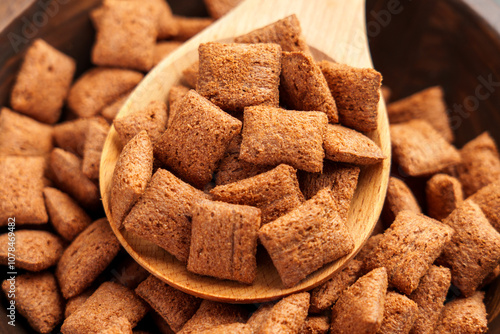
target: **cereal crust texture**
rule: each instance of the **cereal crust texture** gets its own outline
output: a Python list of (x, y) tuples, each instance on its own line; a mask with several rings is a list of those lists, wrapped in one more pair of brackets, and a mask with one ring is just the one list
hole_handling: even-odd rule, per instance
[(260, 329), (259, 333), (263, 334), (282, 333), (298, 333), (303, 326), (307, 316), (307, 311), (309, 307), (310, 295), (306, 292), (298, 293), (284, 298), (275, 304), (267, 318)]
[(321, 172), (323, 168), (323, 159), (325, 155), (323, 148), (323, 138), (328, 120), (324, 113), (318, 112), (302, 112), (262, 106), (244, 108), (244, 124), (242, 134), (243, 138), (239, 158), (244, 161), (260, 165), (277, 165), (281, 163), (286, 163), (296, 168), (311, 172)]
[(390, 177), (388, 187), (387, 193), (382, 213), (383, 220), (388, 224), (391, 224), (399, 213), (400, 212), (406, 210), (416, 213), (421, 213), (421, 209), (417, 201), (410, 188), (401, 180), (395, 177)]
[(206, 28), (214, 22), (214, 19), (210, 18), (200, 17), (187, 17), (174, 15), (174, 23), (177, 27), (177, 32), (173, 39), (180, 41), (186, 41)]
[(500, 180), (495, 182), (494, 182), (478, 191), (472, 196), (470, 198), (472, 201), (479, 205), (485, 215), (488, 219), (490, 223), (500, 234)]
[(407, 334), (410, 332), (419, 312), (417, 304), (403, 295), (393, 292), (387, 292), (384, 308), (384, 318), (381, 326), (377, 333), (384, 334)]
[(438, 334), (451, 333), (464, 333), (475, 334), (486, 333), (488, 329), (487, 324), (487, 315), (485, 306), (483, 302), (484, 296), (484, 292), (477, 291), (470, 297), (457, 299), (445, 305), (434, 333)]
[(104, 123), (98, 122), (91, 122), (87, 131), (86, 138), (84, 146), (82, 164), (82, 171), (89, 179), (96, 180), (99, 178), (99, 169), (101, 158), (102, 151), (109, 131), (109, 125)]
[(106, 125), (106, 121), (103, 117), (98, 116), (94, 117), (86, 118), (81, 118), (56, 124), (53, 128), (53, 134), (54, 144), (59, 148), (77, 155), (83, 158), (85, 143), (89, 127), (92, 123), (96, 122), (104, 126)]
[(265, 105), (277, 107), (279, 103), (279, 89), (281, 65), (281, 47), (276, 44), (238, 44), (206, 43), (199, 46), (199, 75), (196, 90), (203, 96), (224, 110), (229, 111), (242, 111), (244, 107), (258, 105)]
[(299, 332), (299, 334), (327, 334), (330, 328), (330, 322), (328, 316), (308, 316), (306, 319), (304, 324), (302, 328)]
[(343, 221), (337, 213), (330, 189), (323, 189), (312, 198), (288, 213), (272, 222), (263, 226), (259, 232), (259, 238), (269, 254), (276, 268), (285, 287), (291, 287), (297, 284), (309, 274), (326, 264), (346, 255), (354, 249), (354, 242)]
[(455, 178), (445, 174), (436, 174), (427, 182), (426, 189), (426, 197), (429, 216), (433, 218), (441, 221), (447, 217), (454, 210), (461, 204), (464, 198), (463, 197), (462, 184)]

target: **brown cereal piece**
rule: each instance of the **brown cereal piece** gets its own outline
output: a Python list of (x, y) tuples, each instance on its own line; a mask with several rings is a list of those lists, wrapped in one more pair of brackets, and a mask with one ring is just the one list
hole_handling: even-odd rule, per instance
[(492, 226), (500, 233), (500, 181), (496, 181), (487, 186), (482, 188), (469, 198), (477, 204), (478, 204), (489, 221)]
[(306, 319), (302, 328), (298, 333), (299, 334), (327, 334), (330, 328), (330, 321), (328, 317), (326, 316), (308, 316)]
[[(173, 110), (173, 105), (178, 102), (181, 101), (184, 96), (188, 93), (190, 89), (188, 87), (178, 84), (180, 85), (174, 85), (171, 87), (168, 99), (169, 111)], [(169, 114), (168, 124), (170, 124), (173, 117), (172, 116), (174, 115)]]
[(360, 171), (359, 167), (333, 163), (325, 160), (322, 173), (311, 173), (303, 172), (299, 174), (300, 186), (303, 193), (306, 199), (312, 198), (320, 190), (324, 188), (328, 188), (332, 190), (332, 194), (336, 203), (338, 213), (342, 219), (347, 220), (350, 203), (356, 189)]
[(15, 301), (15, 305), (20, 314), (26, 318), (33, 329), (40, 333), (49, 333), (63, 320), (64, 306), (64, 300), (59, 291), (56, 280), (52, 273), (48, 272), (40, 273), (29, 273), (17, 276), (14, 281), (4, 280), (2, 284), (2, 289), (7, 297), (16, 296), (10, 301)]
[(91, 18), (96, 29), (96, 40), (93, 46), (92, 53), (92, 62), (97, 65), (102, 66), (109, 66), (133, 69), (143, 71), (148, 71), (153, 67), (154, 55), (154, 50), (156, 43), (157, 33), (157, 22), (150, 19), (155, 13), (155, 7), (148, 1), (144, 2), (134, 1), (105, 1), (103, 5), (99, 8), (97, 13), (92, 13)]
[[(371, 257), (375, 249), (377, 248), (378, 244), (383, 237), (383, 234), (378, 234), (376, 235), (372, 235), (366, 242), (360, 250), (354, 259), (360, 261), (364, 263)], [(365, 269), (364, 267), (363, 270)]]
[(408, 334), (412, 328), (413, 325), (418, 316), (418, 307), (416, 303), (405, 296), (395, 292), (388, 292), (384, 304), (384, 318), (381, 326), (377, 333), (384, 334)]
[(228, 184), (215, 187), (210, 192), (216, 200), (237, 204), (254, 206), (260, 208), (262, 212), (261, 219), (263, 224), (268, 223), (285, 214), (303, 202), (304, 198), (299, 188), (296, 172), (294, 168), (287, 165), (280, 165), (275, 168), (267, 172), (243, 180)]
[(120, 250), (120, 245), (109, 225), (107, 219), (103, 218), (94, 222), (75, 238), (71, 244), (67, 247), (58, 263), (56, 270), (56, 274), (63, 296), (67, 299), (81, 294), (98, 276), (109, 264)]
[(199, 73), (199, 61), (197, 61), (183, 71), (183, 79), (184, 81), (190, 88), (195, 89), (198, 81)]
[(95, 289), (88, 289), (76, 296), (69, 298), (66, 302), (65, 310), (64, 314), (64, 318), (68, 318), (71, 314), (75, 312), (80, 306), (84, 304), (89, 297), (95, 292)]
[(453, 228), (455, 231), (450, 243), (443, 249), (443, 253), (439, 260), (444, 264), (451, 269), (452, 277), (452, 283), (459, 288), (463, 295), (467, 297), (471, 296), (480, 285), (486, 276), (497, 266), (500, 261), (500, 235), (489, 223), (481, 209), (473, 201), (465, 201), (442, 222)]
[(271, 166), (256, 165), (239, 159), (239, 152), (234, 153), (227, 153), (224, 157), (219, 163), (214, 176), (216, 185), (223, 185), (246, 179), (265, 172), (270, 170)]
[(90, 117), (99, 114), (103, 108), (130, 91), (141, 81), (144, 75), (138, 72), (129, 70), (114, 68), (107, 68), (93, 68), (84, 73), (72, 86), (68, 98), (68, 106), (74, 113), (80, 117)]
[(127, 319), (133, 329), (144, 316), (148, 310), (147, 304), (131, 290), (119, 284), (111, 282), (105, 282), (89, 297), (85, 303), (81, 306), (65, 320), (61, 328), (62, 334), (80, 334), (78, 333), (96, 334), (106, 326), (114, 317), (123, 317)]
[(337, 273), (329, 280), (311, 291), (311, 305), (309, 311), (311, 313), (319, 313), (331, 307), (338, 299), (344, 290), (353, 284), (361, 275), (361, 271), (363, 264), (362, 262), (354, 259), (350, 261), (344, 269)]
[(486, 333), (488, 329), (487, 315), (485, 306), (483, 302), (484, 296), (484, 292), (479, 292), (479, 291), (470, 297), (457, 299), (446, 304), (442, 312), (434, 333), (438, 334), (451, 333), (462, 333), (475, 334)]
[(41, 39), (36, 39), (28, 49), (12, 90), (11, 97), (11, 104), (14, 109), (39, 121), (45, 123), (53, 124), (59, 120), (64, 102), (70, 87), (76, 67), (75, 60), (57, 50)]
[(86, 136), (83, 152), (82, 167), (82, 171), (84, 175), (93, 180), (97, 180), (99, 177), (99, 169), (101, 158), (102, 151), (110, 128), (108, 124), (97, 122), (90, 122), (89, 125)]
[(167, 56), (183, 44), (182, 42), (176, 41), (164, 41), (156, 44), (154, 50), (153, 65), (155, 66), (159, 63)]
[(456, 149), (451, 145), (426, 121), (417, 119), (403, 123), (390, 125), (390, 130), (394, 159), (401, 167), (404, 172), (411, 176), (423, 176), (436, 173), (447, 167), (460, 163), (460, 155)]
[(83, 155), (86, 138), (90, 124), (95, 123), (105, 126), (107, 123), (105, 119), (98, 116), (99, 117), (81, 118), (57, 124), (53, 129), (53, 134), (55, 145), (65, 150), (82, 157)]
[(342, 64), (326, 61), (322, 61), (317, 64), (322, 72), (337, 106), (340, 123), (346, 126), (362, 132), (377, 130), (378, 106), (382, 77), (380, 73), (370, 68), (357, 68)]
[(326, 115), (321, 112), (308, 112), (292, 111), (278, 108), (263, 106), (245, 107), (244, 116), (244, 124), (242, 132), (242, 140), (239, 158), (244, 161), (260, 165), (276, 165), (284, 163), (309, 172), (321, 172), (323, 168), (323, 159), (325, 155), (323, 148), (323, 137), (328, 121)]
[(328, 124), (325, 131), (323, 147), (324, 147), (326, 158), (332, 161), (356, 164), (357, 165), (371, 165), (383, 161), (385, 158), (380, 148), (368, 137), (356, 131), (337, 124)]
[(52, 149), (53, 145), (52, 140), (52, 127), (12, 111), (7, 108), (0, 108), (0, 155), (20, 155), (24, 156), (39, 155), (43, 155), (49, 153)]
[(457, 167), (458, 177), (463, 186), (464, 194), (467, 198), (485, 186), (500, 179), (500, 162), (499, 153), (496, 145), (490, 134), (486, 132), (469, 142), (460, 150), (461, 162)]
[(496, 280), (496, 278), (500, 276), (500, 265), (496, 267), (495, 268), (495, 269), (488, 274), (483, 281), (480, 286), (479, 289), (481, 289), (486, 286), (490, 284), (494, 281)]
[(260, 209), (252, 207), (205, 200), (202, 200), (195, 204), (192, 210), (192, 221), (191, 244), (187, 267), (189, 271), (199, 274), (237, 281), (248, 284), (252, 284), (256, 276), (257, 268), (256, 257), (258, 233), (261, 223), (261, 214)]
[(330, 123), (339, 123), (339, 118), (336, 103), (328, 87), (328, 84), (320, 69), (316, 64), (311, 56), (303, 52), (283, 52), (282, 59), (280, 82), (280, 97), (286, 105), (293, 109), (308, 111), (320, 111), (326, 114)]
[(48, 217), (43, 198), (43, 179), (46, 163), (43, 157), (2, 156), (1, 156), (0, 157), (0, 226), (5, 226), (9, 223), (9, 218), (14, 219), (16, 224), (42, 224), (47, 223)]
[(75, 199), (85, 208), (90, 209), (96, 209), (100, 204), (100, 193), (97, 185), (82, 172), (82, 160), (75, 155), (59, 148), (55, 148), (50, 155), (50, 166), (52, 179), (58, 188), (72, 196)]
[(388, 285), (387, 270), (383, 267), (373, 270), (364, 276), (358, 279), (352, 286), (345, 290), (333, 308), (332, 313), (332, 321), (330, 329), (330, 334), (343, 333), (376, 333), (379, 329), (382, 323), (384, 315), (384, 307)]
[(200, 332), (217, 326), (238, 323), (244, 323), (247, 319), (248, 314), (241, 306), (237, 305), (221, 303), (207, 300), (203, 300), (197, 311), (191, 319), (187, 321), (178, 334), (195, 334)]
[(393, 222), (396, 216), (402, 211), (407, 210), (416, 213), (422, 213), (421, 209), (417, 201), (410, 188), (401, 180), (395, 177), (390, 177), (385, 201), (382, 212), (382, 217), (386, 224), (389, 225)]
[(451, 273), (448, 268), (440, 267), (433, 265), (421, 280), (417, 289), (408, 297), (418, 304), (418, 316), (410, 333), (415, 334), (432, 334), (435, 326), (438, 320), (446, 298), (451, 282)]
[(437, 221), (420, 214), (417, 214), (410, 211), (402, 211), (397, 216), (390, 228), (386, 230), (373, 252), (371, 257), (367, 258), (365, 264), (367, 271), (383, 266), (387, 269), (389, 283), (395, 287), (400, 291), (408, 295), (416, 289), (421, 278), (440, 254), (453, 235), (453, 229)]
[(433, 218), (441, 221), (447, 217), (454, 210), (460, 205), (464, 198), (461, 183), (455, 178), (445, 174), (437, 174), (427, 181), (426, 190), (426, 197), (429, 216)]
[[(25, 230), (15, 231), (15, 264), (16, 268), (25, 269), (31, 271), (39, 271), (44, 270), (56, 264), (63, 254), (64, 246), (63, 241), (57, 236), (47, 231)], [(0, 236), (0, 264), (7, 265), (9, 256), (9, 242), (13, 238), (6, 233)]]
[(453, 131), (452, 131), (446, 109), (447, 109), (443, 96), (444, 94), (440, 85), (423, 90), (403, 99), (393, 102), (387, 106), (387, 110), (389, 118), (391, 124), (406, 122), (413, 119), (421, 119), (425, 120), (435, 128), (437, 132), (441, 134), (448, 142), (452, 142), (454, 138)]
[(193, 90), (187, 93), (178, 109), (172, 122), (168, 128), (156, 143), (155, 148), (155, 156), (163, 163), (185, 180), (199, 188), (203, 188), (211, 179), (218, 162), (223, 156), (226, 149), (233, 137), (239, 133), (242, 125), (240, 121), (226, 113)]
[(55, 188), (46, 187), (43, 191), (45, 199), (45, 204), (52, 224), (57, 233), (70, 242), (72, 240), (89, 225), (93, 222), (84, 209), (83, 209), (68, 195)]
[(234, 323), (232, 324), (220, 325), (203, 330), (199, 332), (196, 333), (200, 334), (253, 334), (253, 332), (249, 326), (245, 324), (239, 323)]
[(112, 123), (125, 103), (129, 97), (131, 93), (126, 93), (107, 106), (102, 109), (101, 111), (101, 115), (108, 123)]
[(189, 39), (197, 34), (212, 24), (215, 20), (211, 18), (199, 17), (187, 17), (174, 15), (174, 21), (178, 29), (177, 33), (174, 37), (175, 40), (181, 41), (185, 41)]
[(381, 94), (386, 104), (391, 100), (392, 92), (391, 88), (387, 86), (383, 85), (381, 87)]
[(114, 224), (121, 229), (123, 221), (133, 206), (144, 192), (153, 172), (153, 147), (149, 137), (144, 129), (125, 145), (117, 161), (115, 168), (113, 172), (110, 199), (110, 205)]
[(193, 204), (198, 200), (204, 198), (208, 198), (208, 195), (184, 182), (176, 177), (171, 173), (162, 169), (158, 169), (153, 176), (142, 196), (132, 209), (124, 221), (124, 226), (126, 230), (132, 232), (140, 237), (152, 242), (169, 252), (182, 262), (187, 262), (189, 252), (191, 233), (191, 214)]
[(145, 108), (125, 116), (117, 118), (113, 121), (113, 123), (123, 146), (127, 143), (142, 130), (146, 130), (152, 143), (155, 144), (159, 139), (166, 129), (168, 115), (167, 112), (167, 107), (165, 103), (160, 101), (151, 101)]
[(227, 111), (242, 111), (246, 106), (265, 105), (277, 107), (279, 103), (279, 92), (281, 57), (281, 47), (276, 44), (258, 44), (216, 43), (204, 43), (199, 46), (199, 75), (196, 88), (199, 93), (221, 108)]
[(254, 312), (248, 320), (247, 325), (252, 329), (253, 333), (260, 333), (260, 331), (262, 327), (267, 320), (272, 311), (274, 304), (270, 303), (264, 303), (266, 304), (261, 304), (258, 309)]
[(263, 334), (280, 333), (298, 333), (303, 326), (307, 316), (307, 311), (309, 307), (310, 295), (306, 291), (301, 293), (297, 293), (284, 298), (274, 305), (270, 313), (260, 329), (259, 333)]
[(263, 226), (259, 232), (259, 238), (269, 254), (276, 268), (285, 287), (292, 287), (308, 275), (324, 265), (350, 253), (354, 248), (354, 242), (343, 221), (337, 213), (335, 204), (330, 189), (322, 189), (314, 197), (272, 222)]
[(211, 17), (215, 19), (218, 19), (225, 15), (228, 12), (238, 5), (242, 0), (204, 0), (204, 2)]
[(146, 301), (168, 324), (174, 332), (178, 332), (189, 319), (195, 314), (201, 303), (200, 299), (177, 290), (164, 283), (154, 276), (150, 275), (147, 279), (140, 284), (135, 290), (136, 294)]
[[(153, 13), (156, 17), (156, 25), (157, 35), (158, 39), (166, 39), (170, 38), (174, 36), (178, 33), (178, 27), (173, 16), (172, 11), (167, 1), (161, 0), (149, 0), (145, 2), (152, 6), (153, 6)], [(140, 0), (137, 2), (142, 3)]]
[(109, 321), (105, 324), (104, 328), (97, 333), (101, 334), (133, 334), (131, 325), (127, 318), (123, 317), (114, 317), (109, 319)]
[(280, 45), (283, 51), (291, 52), (294, 51), (301, 51), (307, 54), (311, 54), (309, 48), (302, 34), (300, 23), (295, 14), (293, 14), (264, 27), (235, 38), (235, 43), (275, 43)]

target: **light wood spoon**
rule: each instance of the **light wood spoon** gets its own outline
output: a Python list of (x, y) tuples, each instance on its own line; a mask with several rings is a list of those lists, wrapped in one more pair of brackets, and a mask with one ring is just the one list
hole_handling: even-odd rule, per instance
[[(390, 142), (387, 115), (382, 98), (379, 107), (378, 130), (368, 134), (381, 148), (387, 158), (383, 163), (363, 168), (350, 210), (347, 224), (355, 239), (355, 250), (350, 254), (326, 266), (310, 275), (299, 284), (291, 288), (284, 288), (277, 272), (269, 258), (263, 255), (258, 258), (258, 274), (253, 286), (193, 274), (187, 271), (185, 266), (164, 250), (123, 230), (117, 230), (112, 220), (109, 203), (112, 174), (121, 149), (116, 131), (112, 128), (105, 143), (100, 166), (100, 188), (106, 214), (117, 237), (129, 254), (141, 265), (154, 275), (174, 287), (193, 295), (208, 299), (236, 303), (262, 302), (276, 299), (292, 293), (310, 289), (324, 282), (341, 269), (359, 250), (370, 235), (379, 217), (384, 200), (388, 181), (390, 164)], [(358, 67), (372, 67), (371, 59), (366, 37), (365, 14), (365, 0), (246, 0), (227, 15), (184, 44), (166, 58), (152, 70), (132, 94), (121, 110), (118, 118), (143, 108), (152, 100), (166, 101), (172, 85), (179, 83), (183, 70), (198, 59), (198, 44), (213, 41), (228, 40), (281, 19), (292, 14), (296, 14), (301, 24), (306, 41), (316, 52), (316, 60), (334, 59), (338, 62)]]

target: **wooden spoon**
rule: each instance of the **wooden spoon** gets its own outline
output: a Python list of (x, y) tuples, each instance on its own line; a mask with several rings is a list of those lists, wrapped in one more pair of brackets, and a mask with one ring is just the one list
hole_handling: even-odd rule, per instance
[[(387, 158), (383, 163), (363, 168), (359, 180), (358, 187), (353, 199), (347, 224), (355, 239), (355, 250), (350, 254), (326, 266), (310, 275), (299, 284), (291, 288), (284, 288), (277, 272), (269, 258), (264, 253), (258, 257), (258, 274), (253, 286), (193, 274), (187, 271), (185, 266), (164, 250), (123, 230), (117, 230), (110, 214), (109, 196), (113, 171), (121, 149), (116, 131), (112, 127), (104, 147), (100, 169), (100, 187), (106, 214), (117, 237), (123, 246), (136, 261), (154, 275), (174, 287), (193, 295), (212, 300), (239, 303), (262, 302), (276, 299), (292, 293), (308, 290), (326, 281), (342, 268), (359, 250), (370, 235), (379, 217), (384, 200), (388, 181), (390, 162), (390, 142), (387, 115), (382, 98), (379, 107), (378, 130), (368, 134), (381, 148)], [(364, 0), (272, 0), (246, 0), (230, 13), (184, 44), (160, 63), (142, 82), (135, 90), (121, 110), (118, 118), (143, 108), (152, 100), (166, 101), (172, 85), (179, 83), (183, 70), (197, 60), (199, 44), (205, 42), (227, 40), (274, 22), (292, 14), (297, 14), (307, 42), (313, 49), (321, 51), (315, 55), (316, 60), (333, 59), (339, 62), (358, 67), (372, 67), (366, 36)]]

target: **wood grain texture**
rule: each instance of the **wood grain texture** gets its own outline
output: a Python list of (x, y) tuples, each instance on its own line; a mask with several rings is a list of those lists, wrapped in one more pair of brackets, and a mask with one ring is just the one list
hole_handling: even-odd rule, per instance
[[(171, 86), (180, 81), (182, 71), (198, 58), (197, 48), (201, 42), (230, 40), (234, 37), (271, 23), (293, 13), (297, 15), (301, 23), (306, 40), (311, 47), (320, 51), (323, 56), (316, 59), (320, 60), (327, 57), (356, 67), (372, 67), (370, 56), (365, 35), (364, 0), (324, 0), (318, 1), (296, 0), (291, 2), (287, 0), (248, 0), (228, 15), (183, 45), (157, 66), (136, 89), (120, 112), (119, 117), (133, 112), (144, 107), (152, 100), (166, 101)], [(284, 289), (278, 274), (269, 258), (265, 256), (258, 256), (258, 273), (254, 284), (250, 286), (193, 274), (187, 271), (185, 266), (164, 250), (129, 233), (115, 229), (115, 233), (122, 244), (135, 260), (156, 276), (172, 286), (194, 295), (208, 299), (240, 303), (258, 302), (272, 300), (295, 292), (307, 290), (322, 283), (343, 267), (356, 253), (370, 235), (379, 216), (384, 199), (388, 180), (390, 158), (390, 143), (385, 105), (381, 100), (379, 108), (378, 130), (368, 135), (379, 145), (387, 158), (383, 163), (363, 169), (352, 204), (348, 226), (355, 239), (356, 248), (351, 254), (317, 271), (293, 288)], [(113, 127), (109, 134), (104, 148), (100, 171), (100, 184), (104, 207), (110, 218), (109, 197), (112, 174), (121, 149), (116, 132)]]

